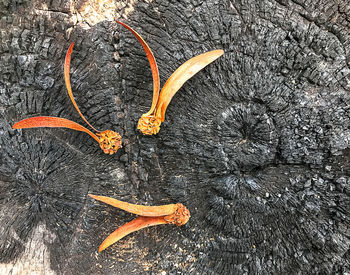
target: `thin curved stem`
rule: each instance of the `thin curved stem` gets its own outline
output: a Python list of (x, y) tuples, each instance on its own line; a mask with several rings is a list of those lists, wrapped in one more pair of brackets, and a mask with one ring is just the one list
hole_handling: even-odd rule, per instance
[(70, 46), (66, 54), (64, 66), (64, 75), (66, 86), (68, 93), (69, 96), (75, 108), (81, 117), (93, 130), (97, 132), (101, 132), (92, 126), (83, 115), (80, 110), (73, 96), (72, 90), (71, 88), (69, 71), (70, 69), (71, 56), (73, 49), (74, 45), (74, 41)]
[(129, 26), (122, 22), (118, 21), (115, 21), (120, 24), (130, 31), (137, 39), (141, 44), (144, 50), (149, 61), (152, 73), (153, 81), (153, 96), (152, 105), (149, 111), (143, 115), (147, 116), (153, 113), (156, 107), (159, 95), (160, 84), (160, 80), (159, 75), (157, 64), (154, 56), (149, 46), (139, 34)]

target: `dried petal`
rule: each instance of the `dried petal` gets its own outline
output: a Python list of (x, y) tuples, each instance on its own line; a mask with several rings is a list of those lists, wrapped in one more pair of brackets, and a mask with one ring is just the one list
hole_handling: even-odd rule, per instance
[(156, 107), (159, 95), (160, 83), (158, 68), (156, 62), (155, 58), (150, 48), (144, 40), (139, 34), (126, 24), (119, 21), (115, 21), (120, 24), (132, 32), (132, 33), (138, 40), (141, 44), (144, 50), (149, 61), (152, 73), (153, 81), (153, 97), (151, 109), (144, 115), (149, 115), (153, 113), (153, 112)]
[(34, 117), (25, 119), (20, 121), (16, 123), (11, 127), (14, 129), (32, 128), (43, 127), (52, 127), (67, 128), (87, 133), (91, 136), (99, 143), (99, 139), (96, 135), (86, 128), (79, 124), (67, 119), (56, 117), (41, 116), (39, 117)]
[(163, 224), (175, 224), (180, 226), (188, 222), (190, 217), (190, 213), (188, 209), (181, 203), (165, 205), (161, 206), (144, 206), (132, 204), (114, 199), (109, 197), (93, 195), (89, 194), (90, 197), (94, 199), (135, 214), (139, 215), (141, 216), (127, 223), (117, 229), (105, 239), (99, 248), (99, 253), (125, 236), (131, 233), (146, 227)]
[(70, 67), (71, 56), (73, 49), (74, 45), (74, 41), (70, 46), (67, 52), (65, 60), (64, 69), (64, 74), (66, 86), (69, 96), (75, 108), (83, 120), (93, 129), (97, 132), (100, 132), (94, 128), (87, 120), (83, 115), (80, 110), (76, 103), (75, 99), (74, 99), (71, 87), (70, 81), (70, 77), (69, 73)]
[(96, 200), (98, 200), (105, 203), (118, 208), (137, 215), (150, 217), (163, 216), (174, 214), (178, 208), (178, 204), (171, 204), (160, 206), (145, 206), (133, 204), (125, 202), (119, 200), (104, 196), (100, 196), (89, 194), (90, 197)]
[(164, 217), (147, 217), (141, 216), (129, 222), (118, 228), (103, 241), (98, 250), (100, 252), (102, 251), (122, 238), (131, 233), (147, 227), (164, 224), (168, 223), (164, 220)]
[(197, 56), (190, 59), (180, 66), (169, 78), (166, 82), (160, 93), (156, 109), (157, 111), (156, 116), (161, 119), (161, 122), (163, 122), (165, 117), (165, 112), (172, 98), (178, 90), (182, 87), (185, 82), (206, 66), (224, 54), (224, 50), (214, 50), (209, 52), (201, 54)]

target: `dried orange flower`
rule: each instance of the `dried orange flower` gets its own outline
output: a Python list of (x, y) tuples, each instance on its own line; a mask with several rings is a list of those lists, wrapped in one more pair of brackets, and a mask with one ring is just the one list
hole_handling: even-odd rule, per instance
[(141, 116), (138, 123), (138, 129), (145, 135), (157, 134), (159, 132), (161, 123), (164, 122), (166, 110), (171, 100), (178, 90), (182, 87), (185, 82), (206, 66), (224, 54), (224, 50), (215, 50), (201, 54), (188, 60), (177, 69), (169, 78), (166, 82), (160, 93), (159, 92), (160, 86), (159, 73), (155, 58), (150, 48), (140, 35), (130, 27), (124, 23), (117, 21), (120, 24), (132, 32), (141, 44), (146, 53), (151, 68), (153, 80), (153, 99), (151, 107), (149, 111)]
[(121, 201), (108, 197), (89, 194), (90, 197), (92, 198), (121, 209), (140, 216), (118, 228), (111, 234), (106, 238), (100, 246), (98, 251), (100, 252), (116, 242), (127, 235), (131, 233), (147, 227), (164, 224), (174, 224), (178, 226), (183, 225), (187, 223), (190, 217), (190, 213), (188, 209), (181, 203), (165, 205), (161, 206), (145, 206), (133, 204)]
[(73, 51), (74, 43), (72, 43), (69, 48), (66, 55), (64, 67), (64, 73), (65, 81), (68, 93), (71, 100), (75, 108), (81, 117), (96, 133), (95, 134), (86, 128), (79, 124), (64, 118), (44, 116), (28, 118), (14, 124), (13, 127), (15, 129), (32, 128), (43, 127), (56, 127), (73, 129), (79, 131), (87, 133), (96, 140), (99, 144), (104, 153), (109, 154), (114, 154), (118, 149), (122, 147), (121, 136), (117, 133), (113, 131), (109, 130), (101, 131), (95, 129), (85, 118), (81, 112), (74, 99), (71, 87), (69, 73), (71, 57), (72, 51)]

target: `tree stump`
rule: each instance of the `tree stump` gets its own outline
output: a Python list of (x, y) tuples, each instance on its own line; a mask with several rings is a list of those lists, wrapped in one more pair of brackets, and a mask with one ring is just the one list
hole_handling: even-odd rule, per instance
[[(265, 0), (189, 0), (167, 1), (162, 0), (86, 1), (16, 1), (0, 0), (0, 274), (344, 274), (350, 272), (350, 7), (347, 1)], [(137, 130), (137, 120), (152, 104), (152, 78), (148, 62), (141, 46), (131, 33), (115, 23), (116, 19), (125, 22), (142, 35), (153, 51), (158, 63), (162, 85), (175, 69), (191, 57), (210, 50), (223, 49), (225, 54), (186, 83), (171, 102), (159, 134), (155, 136), (142, 136)], [(104, 239), (119, 226), (134, 218), (131, 214), (90, 199), (88, 193), (109, 196), (133, 203), (153, 205), (181, 202), (189, 208), (192, 217), (185, 226), (177, 227), (168, 225), (153, 227), (131, 234), (98, 255), (97, 248)], [(63, 67), (65, 54), (71, 42), (75, 42), (70, 74), (74, 95), (82, 112), (92, 125), (101, 130), (111, 129), (120, 133), (123, 139), (123, 148), (113, 155), (105, 155), (94, 140), (86, 134), (67, 129), (49, 128), (14, 130), (10, 127), (16, 122), (27, 117), (42, 115), (63, 117), (84, 124), (70, 101), (64, 84)]]

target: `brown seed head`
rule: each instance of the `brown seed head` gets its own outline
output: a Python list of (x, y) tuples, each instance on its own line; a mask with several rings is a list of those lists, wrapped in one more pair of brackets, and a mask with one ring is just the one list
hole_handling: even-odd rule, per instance
[(170, 224), (175, 224), (178, 226), (180, 226), (186, 224), (190, 218), (190, 213), (188, 209), (182, 204), (181, 203), (177, 203), (178, 208), (177, 209), (173, 214), (166, 216), (164, 218), (165, 221)]
[(144, 116), (143, 114), (139, 120), (138, 125), (138, 129), (145, 135), (149, 135), (156, 134), (158, 133), (160, 129), (161, 121), (160, 119), (153, 115)]
[(112, 155), (118, 151), (118, 149), (122, 147), (121, 142), (121, 136), (117, 133), (113, 131), (109, 130), (104, 130), (106, 131), (96, 133), (99, 139), (99, 143), (101, 148), (104, 152), (104, 153)]

